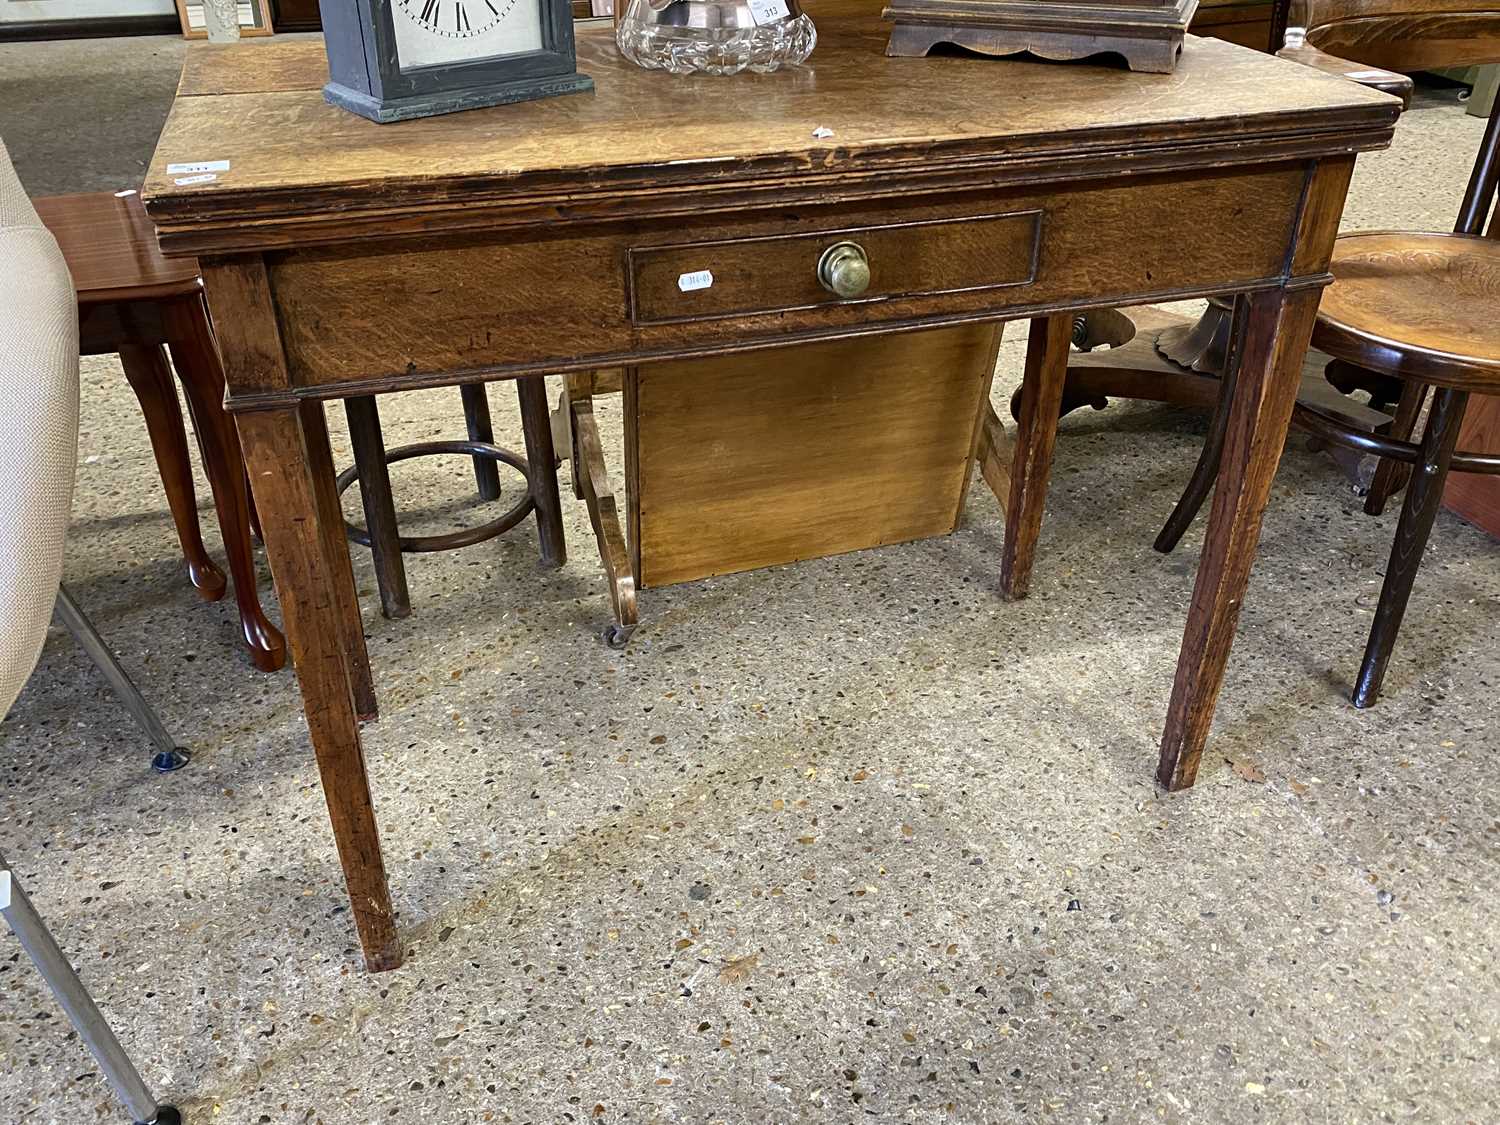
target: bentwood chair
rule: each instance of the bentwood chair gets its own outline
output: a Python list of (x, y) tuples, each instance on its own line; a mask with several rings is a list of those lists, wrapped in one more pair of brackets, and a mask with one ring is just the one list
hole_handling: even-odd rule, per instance
[[(1338, 238), (1330, 267), (1335, 279), (1322, 298), (1311, 347), (1334, 358), (1330, 379), (1344, 388), (1378, 388), (1383, 380), (1399, 380), (1400, 400), (1387, 434), (1358, 429), (1304, 401), (1298, 403), (1294, 423), (1332, 443), (1381, 457), (1366, 509), (1377, 514), (1409, 466), (1412, 470), (1374, 622), (1351, 697), (1358, 708), (1376, 703), (1450, 471), (1500, 474), (1500, 454), (1456, 451), (1458, 433), (1471, 393), (1500, 395), (1500, 216), (1491, 217), (1500, 178), (1500, 112), (1492, 113), (1452, 233), (1350, 232)], [(1418, 0), (1302, 0), (1300, 14), (1305, 22), (1305, 46), (1289, 34), (1288, 57), (1311, 50), (1357, 59), (1364, 66), (1403, 71), (1500, 63), (1500, 11), (1487, 6), (1495, 0), (1445, 0), (1440, 6)], [(1218, 469), (1217, 456), (1205, 455), (1157, 546), (1170, 551), (1206, 496)], [(1233, 380), (1232, 366), (1226, 375), (1207, 446), (1209, 452), (1222, 444)], [(1430, 389), (1433, 398), (1420, 441), (1411, 440)]]
[[(0, 472), (8, 485), (0, 500), (0, 714), (7, 712), (35, 666), (60, 589), (59, 583), (76, 459), (78, 415), (78, 323), (73, 285), (58, 246), (29, 203), (0, 144), (0, 318)], [(25, 894), (4, 857), (0, 855), (0, 909), (126, 1108), (142, 1125), (179, 1125), (179, 1112), (155, 1101), (76, 973)], [(59, 609), (76, 609), (64, 593)], [(69, 625), (88, 624), (80, 616)]]

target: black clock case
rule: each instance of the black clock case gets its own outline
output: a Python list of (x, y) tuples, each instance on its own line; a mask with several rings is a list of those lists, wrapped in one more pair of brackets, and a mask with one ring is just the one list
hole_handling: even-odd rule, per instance
[(404, 72), (399, 66), (391, 0), (319, 0), (331, 79), (322, 92), (327, 101), (381, 124), (475, 108), (593, 90), (592, 79), (577, 72), (571, 0), (541, 0), (542, 50), (522, 55), (424, 67)]

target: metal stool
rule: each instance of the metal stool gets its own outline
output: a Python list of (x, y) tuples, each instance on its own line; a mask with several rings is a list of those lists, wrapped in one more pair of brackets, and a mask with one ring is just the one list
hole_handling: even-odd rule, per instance
[[(341, 493), (358, 479), (367, 529), (345, 522), (349, 539), (371, 549), (383, 613), (388, 619), (410, 616), (411, 606), (402, 552), (419, 553), (458, 549), (504, 534), (535, 511), (542, 564), (552, 569), (567, 561), (554, 450), (544, 377), (537, 375), (516, 379), (527, 457), (495, 445), (484, 384), (460, 386), (469, 440), (422, 442), (386, 450), (374, 395), (349, 398), (344, 402), (356, 464), (340, 473), (336, 483)], [(472, 529), (440, 535), (402, 536), (398, 530), (388, 466), (404, 459), (442, 454), (472, 457), (478, 495), (484, 501), (497, 500), (501, 492), (496, 462), (503, 462), (520, 472), (528, 484), (520, 499), (501, 516)]]

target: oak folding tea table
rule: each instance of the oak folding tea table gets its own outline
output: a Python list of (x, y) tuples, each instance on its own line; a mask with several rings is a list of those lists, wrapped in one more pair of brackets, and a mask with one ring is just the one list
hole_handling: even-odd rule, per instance
[[(654, 364), (888, 333), (1031, 318), (1021, 417), (1011, 455), (990, 451), (986, 477), (1008, 495), (1000, 585), (1010, 597), (1025, 593), (1040, 521), (1074, 310), (1234, 292), (1249, 296), (1228, 437), (1161, 744), (1158, 780), (1173, 790), (1192, 784), (1222, 678), (1356, 152), (1388, 144), (1399, 105), (1394, 99), (1234, 45), (1190, 38), (1175, 74), (965, 58), (887, 59), (887, 26), (871, 18), (825, 18), (809, 65), (772, 75), (677, 80), (619, 59), (607, 27), (579, 28), (579, 68), (595, 77), (596, 93), (380, 126), (324, 104), (318, 88), (323, 62), (313, 43), (195, 47), (143, 191), (165, 253), (198, 256), (244, 447), (359, 936), (370, 969), (394, 968), (402, 959), (358, 729), (377, 708), (336, 496), (323, 413), (325, 399), (478, 381), (525, 377), (541, 393), (541, 375)], [(871, 276), (863, 294), (842, 298), (817, 280), (821, 255), (843, 241), (862, 248)], [(184, 175), (168, 166), (211, 161), (216, 171)], [(706, 269), (712, 285), (683, 283)], [(989, 426), (991, 447), (1009, 440)]]

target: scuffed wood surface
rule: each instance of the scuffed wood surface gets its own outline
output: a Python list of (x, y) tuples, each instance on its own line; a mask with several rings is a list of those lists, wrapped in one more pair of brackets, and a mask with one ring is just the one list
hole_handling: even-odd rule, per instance
[[(968, 58), (888, 59), (883, 54), (888, 25), (864, 18), (827, 20), (809, 65), (769, 75), (738, 75), (734, 82), (672, 81), (621, 59), (607, 28), (580, 28), (579, 68), (596, 79), (597, 92), (380, 126), (326, 104), (319, 90), (321, 61), (299, 42), (280, 60), (276, 44), (222, 49), (247, 52), (291, 90), (178, 97), (153, 159), (144, 194), (168, 247), (177, 228), (215, 229), (323, 216), (498, 201), (550, 208), (554, 220), (567, 220), (589, 199), (654, 209), (666, 188), (698, 194), (710, 186), (756, 184), (824, 199), (840, 184), (898, 173), (937, 185), (956, 176), (982, 181), (1004, 167), (1014, 179), (1060, 174), (1054, 160), (1066, 157), (1099, 174), (1112, 174), (1174, 146), (1174, 164), (1314, 151), (1354, 151), (1384, 145), (1399, 107), (1394, 99), (1219, 40), (1189, 39), (1176, 74), (1132, 74), (1110, 68)], [(207, 184), (176, 185), (167, 163), (227, 159), (232, 167)], [(185, 89), (208, 89), (195, 62)], [(1189, 145), (1233, 147), (1191, 153)]]

